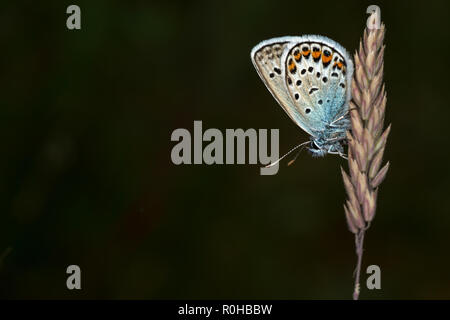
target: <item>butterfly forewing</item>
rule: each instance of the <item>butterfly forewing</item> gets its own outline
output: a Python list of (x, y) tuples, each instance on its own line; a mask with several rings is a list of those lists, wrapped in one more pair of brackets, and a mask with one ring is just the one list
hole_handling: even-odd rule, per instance
[(293, 37), (284, 37), (282, 38), (277, 38), (264, 41), (257, 45), (251, 52), (251, 59), (258, 73), (268, 89), (280, 105), (295, 123), (308, 133), (312, 134), (310, 128), (304, 125), (304, 119), (302, 119), (302, 115), (299, 111), (286, 88), (286, 78), (284, 72), (283, 63), (281, 59), (284, 52), (290, 43), (289, 40)]

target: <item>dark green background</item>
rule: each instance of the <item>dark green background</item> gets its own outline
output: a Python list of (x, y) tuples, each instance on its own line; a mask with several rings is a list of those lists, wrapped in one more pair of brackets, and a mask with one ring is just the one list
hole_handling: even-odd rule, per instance
[[(280, 154), (308, 137), (293, 124), (264, 87), (251, 63), (248, 52), (261, 40), (283, 35), (322, 34), (334, 39), (353, 53), (357, 47), (367, 18), (366, 9), (369, 4), (379, 4), (386, 29), (385, 79), (388, 97), (386, 121), (393, 124), (385, 155), (392, 165), (379, 193), (378, 213), (366, 237), (363, 269), (374, 263), (382, 269), (382, 291), (362, 290), (362, 299), (389, 299), (450, 298), (449, 134), (449, 1), (388, 1), (384, 2), (346, 1), (99, 1), (8, 1), (0, 7), (0, 136), (2, 149), (0, 160), (0, 252), (12, 248), (0, 268), (0, 298), (142, 298), (349, 299), (352, 291), (355, 260), (353, 238), (346, 225), (342, 206), (345, 196), (339, 168), (347, 163), (334, 155), (315, 160), (304, 152), (293, 167), (282, 164), (276, 176), (259, 176), (259, 165), (173, 165), (170, 159), (172, 130), (187, 127), (192, 133), (194, 120), (203, 120), (203, 128), (280, 128)], [(66, 27), (66, 6), (77, 3), (82, 9), (82, 31), (69, 31)], [(82, 269), (82, 291), (66, 290), (66, 266), (77, 263)]]

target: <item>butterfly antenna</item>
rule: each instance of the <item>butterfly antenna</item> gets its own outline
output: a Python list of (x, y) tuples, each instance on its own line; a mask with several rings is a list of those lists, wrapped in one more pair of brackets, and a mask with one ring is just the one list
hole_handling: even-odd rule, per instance
[[(309, 140), (298, 145), (285, 154), (280, 158), (276, 161), (266, 166), (265, 167), (265, 168), (269, 168), (275, 165), (281, 161), (284, 158), (300, 147), (305, 145), (311, 142)], [(293, 161), (291, 161), (287, 164), (289, 165), (293, 163), (303, 149), (303, 147), (297, 154)]]
[(297, 153), (294, 158), (295, 159), (293, 159), (288, 162), (288, 166), (292, 165), (296, 160), (301, 152), (304, 148), (305, 146), (303, 145), (302, 147)]

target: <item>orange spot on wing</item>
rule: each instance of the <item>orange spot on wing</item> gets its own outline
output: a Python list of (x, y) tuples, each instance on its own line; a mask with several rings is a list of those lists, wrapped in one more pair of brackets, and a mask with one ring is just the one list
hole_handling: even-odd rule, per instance
[(315, 58), (315, 59), (319, 57), (320, 57), (321, 53), (321, 51), (313, 51), (312, 54), (313, 58)]
[(342, 69), (343, 65), (343, 63), (341, 62), (335, 62), (333, 66), (333, 67), (336, 66), (339, 68), (337, 69)]
[(308, 51), (302, 51), (303, 56), (308, 56), (310, 54), (310, 50), (306, 50)]
[(322, 59), (323, 63), (327, 63), (331, 61), (332, 57), (332, 55), (329, 55), (328, 57), (324, 55), (322, 55)]
[(293, 61), (290, 65), (289, 63), (288, 69), (289, 67), (289, 71), (290, 71), (294, 70), (296, 66), (294, 62)]
[(301, 52), (300, 52), (295, 55), (294, 56), (295, 60), (299, 61), (301, 57)]

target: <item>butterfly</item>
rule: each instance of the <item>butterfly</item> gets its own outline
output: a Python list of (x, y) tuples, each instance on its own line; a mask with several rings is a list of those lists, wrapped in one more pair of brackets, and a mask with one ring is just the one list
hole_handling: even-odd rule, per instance
[(308, 149), (313, 156), (324, 156), (328, 154), (337, 154), (345, 158), (343, 146), (346, 142), (346, 131), (350, 128), (349, 109), (349, 102), (351, 98), (351, 82), (354, 66), (349, 54), (340, 44), (326, 37), (317, 35), (305, 35), (296, 37), (286, 36), (263, 41), (254, 47), (251, 52), (251, 60), (261, 79), (276, 100), (292, 120), (302, 129), (310, 135), (310, 140), (303, 144), (310, 144)]

